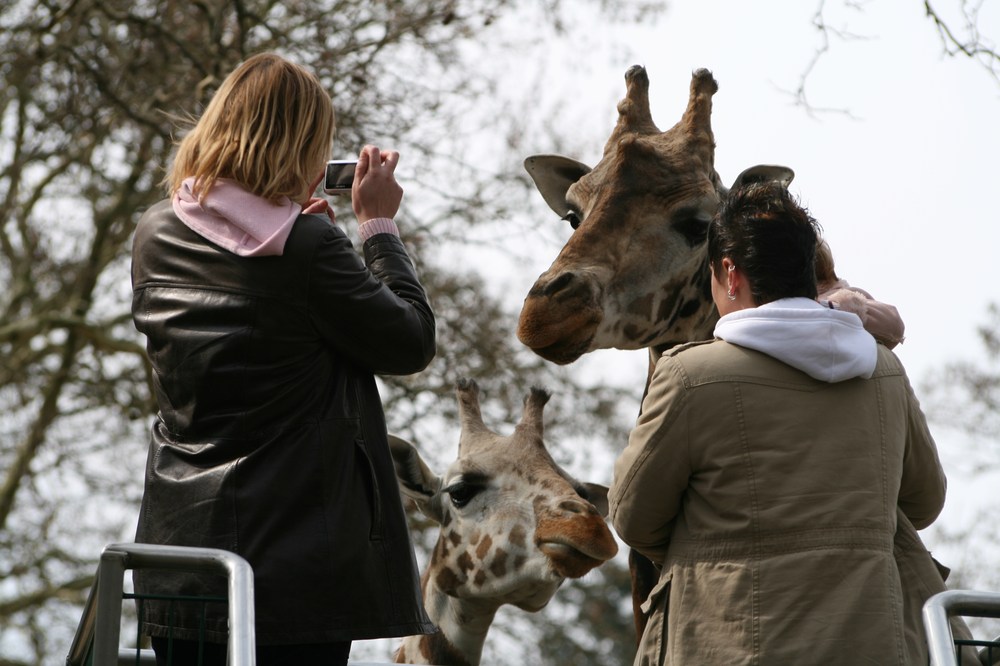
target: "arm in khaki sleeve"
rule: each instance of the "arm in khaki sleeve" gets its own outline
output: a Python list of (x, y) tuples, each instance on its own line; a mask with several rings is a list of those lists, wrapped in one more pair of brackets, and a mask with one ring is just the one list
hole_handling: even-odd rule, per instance
[(946, 491), (946, 478), (939, 459), (935, 443), (930, 433), (923, 413), (908, 381), (904, 378), (907, 397), (907, 441), (904, 455), (902, 477), (897, 504), (910, 520), (915, 528), (919, 530), (927, 527), (937, 518), (944, 505)]
[(615, 464), (613, 483), (609, 491), (610, 511), (609, 518), (621, 539), (658, 565), (664, 561), (674, 525), (690, 475), (690, 464), (687, 434), (687, 394), (679, 368), (674, 358), (667, 356), (658, 361), (636, 426), (630, 434), (628, 445)]

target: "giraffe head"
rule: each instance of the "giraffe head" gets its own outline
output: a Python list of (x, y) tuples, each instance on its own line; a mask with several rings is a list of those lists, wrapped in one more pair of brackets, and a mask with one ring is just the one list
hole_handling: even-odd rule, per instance
[(425, 599), (429, 585), (449, 596), (478, 602), (495, 608), (508, 603), (528, 611), (537, 611), (546, 605), (565, 578), (578, 578), (615, 555), (618, 548), (603, 516), (607, 509), (606, 487), (576, 481), (554, 462), (543, 442), (542, 413), (549, 394), (533, 388), (525, 400), (522, 418), (509, 437), (489, 431), (482, 419), (476, 382), (462, 379), (457, 388), (461, 419), (461, 431), (458, 458), (440, 478), (431, 472), (411, 444), (394, 436), (389, 439), (402, 492), (415, 500), (422, 512), (442, 525), (440, 535), (424, 577)]
[[(598, 164), (592, 167), (556, 154), (527, 157), (525, 166), (546, 202), (559, 215), (570, 222), (575, 231), (549, 269), (538, 278), (526, 297), (516, 331), (520, 340), (546, 360), (568, 364), (586, 352), (604, 348), (636, 349), (709, 337), (717, 317), (711, 296), (705, 244), (707, 228), (726, 190), (714, 168), (714, 138), (711, 126), (712, 97), (719, 87), (709, 71), (701, 68), (692, 74), (688, 104), (680, 122), (662, 133), (651, 119), (648, 93), (649, 81), (645, 69), (635, 65), (625, 73), (627, 93), (618, 105), (619, 117)], [(735, 183), (764, 179), (790, 182), (793, 175), (789, 168), (763, 165), (744, 170)]]

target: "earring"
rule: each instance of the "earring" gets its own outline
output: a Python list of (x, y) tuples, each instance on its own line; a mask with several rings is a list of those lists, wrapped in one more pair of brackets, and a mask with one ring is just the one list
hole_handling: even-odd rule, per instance
[(727, 293), (728, 298), (731, 302), (736, 300), (736, 296), (734, 292), (730, 290), (728, 294)]

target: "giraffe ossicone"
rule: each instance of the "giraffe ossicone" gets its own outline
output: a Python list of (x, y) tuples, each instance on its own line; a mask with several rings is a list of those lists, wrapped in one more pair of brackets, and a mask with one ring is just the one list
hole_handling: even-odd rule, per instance
[(458, 457), (441, 477), (433, 473), (410, 442), (390, 435), (390, 445), (402, 493), (413, 499), (423, 513), (441, 525), (439, 536), (421, 579), (425, 606), (440, 633), (405, 638), (395, 657), (398, 664), (478, 665), (487, 632), (500, 605), (511, 604), (533, 613), (546, 605), (566, 578), (578, 578), (614, 556), (619, 548), (604, 518), (607, 511), (607, 487), (578, 482), (555, 463), (544, 444), (542, 413), (550, 394), (534, 387), (526, 397), (521, 419), (509, 436), (498, 435), (484, 424), (480, 410), (478, 385), (472, 380), (459, 380), (457, 387), (461, 425)]

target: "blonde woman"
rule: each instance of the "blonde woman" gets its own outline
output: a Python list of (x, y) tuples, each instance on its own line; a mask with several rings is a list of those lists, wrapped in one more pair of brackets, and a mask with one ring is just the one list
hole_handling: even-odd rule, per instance
[[(414, 558), (386, 440), (386, 428), (374, 374), (411, 374), (424, 370), (435, 354), (434, 316), (394, 223), (403, 192), (393, 176), (399, 154), (369, 146), (361, 150), (351, 197), (365, 251), (362, 260), (322, 199), (311, 197), (333, 148), (334, 112), (330, 98), (313, 74), (274, 54), (261, 54), (248, 59), (228, 76), (192, 130), (181, 140), (167, 178), (169, 198), (149, 208), (138, 223), (132, 254), (133, 315), (136, 328), (146, 336), (159, 411), (153, 425), (136, 540), (145, 543), (222, 548), (247, 558), (255, 573), (257, 663), (345, 664), (352, 640), (431, 632), (433, 628), (422, 607)], [(184, 663), (225, 664), (226, 608), (193, 604), (153, 600), (143, 601), (141, 622), (162, 664), (169, 649), (175, 664)], [(224, 595), (224, 580), (208, 576), (138, 571), (135, 586), (141, 595)]]

